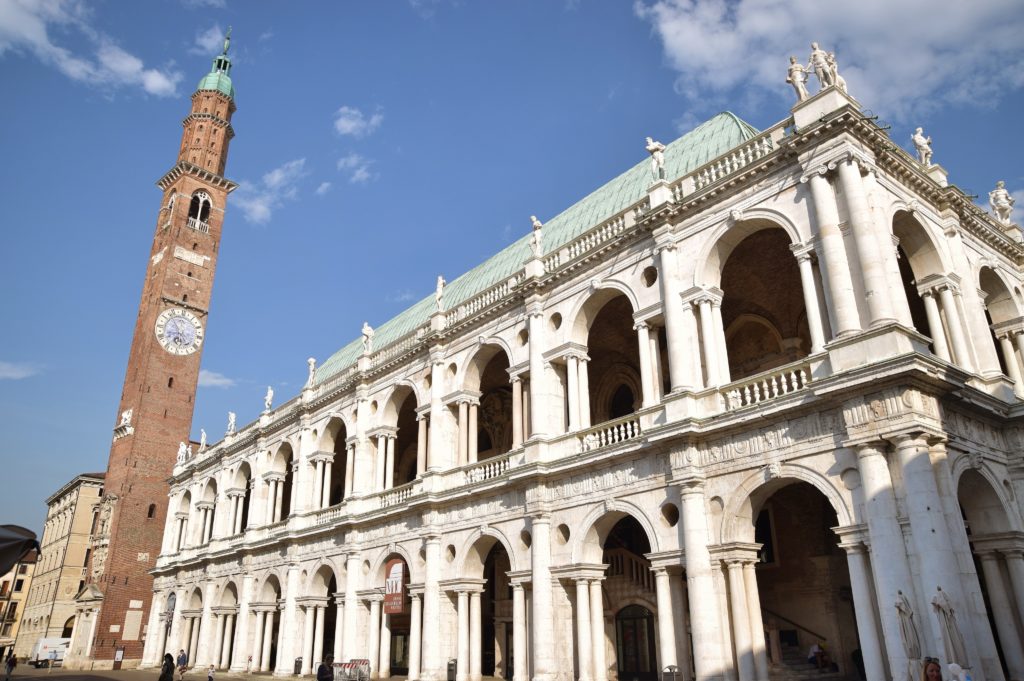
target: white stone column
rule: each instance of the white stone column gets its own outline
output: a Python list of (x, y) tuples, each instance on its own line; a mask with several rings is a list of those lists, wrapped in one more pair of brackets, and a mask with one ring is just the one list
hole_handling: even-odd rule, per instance
[(1014, 392), (1019, 397), (1024, 396), (1024, 385), (1021, 380), (1021, 373), (1014, 346), (1009, 337), (1008, 332), (998, 336), (999, 342), (1006, 366), (1009, 377), (1014, 385)]
[[(679, 386), (678, 390), (699, 390), (705, 386), (701, 369), (701, 355), (699, 343), (698, 323), (694, 306), (692, 302), (685, 302), (682, 307), (681, 318), (684, 331), (684, 338), (688, 340), (687, 351), (683, 353), (684, 370), (685, 376), (689, 377), (689, 384)], [(677, 390), (673, 386), (673, 391)]]
[(579, 395), (578, 372), (578, 358), (574, 355), (568, 355), (566, 358), (566, 376), (568, 423), (568, 431), (573, 432), (578, 431), (580, 427), (579, 420)]
[(294, 516), (300, 509), (300, 503), (302, 500), (300, 481), (301, 474), (300, 459), (296, 458), (291, 465), (291, 474), (292, 472), (289, 507), (287, 513), (288, 517)]
[(390, 660), (391, 656), (391, 652), (390, 648), (391, 644), (390, 615), (382, 613), (381, 618), (381, 628), (379, 658), (380, 659), (378, 675), (379, 679), (388, 679), (391, 675)]
[(278, 612), (276, 609), (267, 613), (263, 633), (263, 642), (260, 661), (259, 661), (260, 671), (267, 672), (271, 671), (270, 666), (270, 657), (272, 650), (274, 621), (278, 616)]
[(522, 583), (513, 583), (513, 674), (512, 681), (527, 681), (529, 677), (527, 667), (527, 644), (525, 591)]
[(442, 412), (444, 408), (442, 402), (445, 387), (444, 364), (443, 352), (432, 350), (431, 355), (431, 383), (430, 422), (427, 455), (427, 471), (441, 470), (443, 462), (442, 458), (445, 447), (443, 440), (443, 421)]
[(314, 469), (313, 492), (313, 508), (317, 509), (325, 507), (323, 500), (323, 496), (324, 486), (323, 482), (324, 476), (324, 460), (316, 460), (311, 463)]
[(469, 596), (469, 681), (482, 681), (482, 633), (481, 610), (481, 591), (472, 591)]
[(253, 645), (252, 654), (253, 662), (251, 671), (261, 671), (261, 662), (263, 654), (264, 633), (264, 628), (266, 620), (266, 612), (258, 609), (255, 613), (255, 620), (253, 636)]
[(385, 473), (386, 461), (387, 439), (385, 434), (379, 434), (375, 437), (374, 478), (374, 484), (377, 491), (385, 489)]
[(555, 654), (552, 599), (552, 589), (550, 567), (550, 516), (546, 513), (536, 513), (531, 519), (532, 542), (531, 551), (532, 617), (530, 618), (532, 639), (531, 649), (534, 675), (532, 681), (553, 681), (558, 672)]
[(237, 616), (233, 616), (234, 631), (231, 661), (231, 670), (245, 671), (249, 652), (249, 637), (250, 605), (255, 577), (251, 575), (245, 575), (242, 580), (241, 591), (239, 601), (239, 607)]
[(351, 444), (346, 449), (345, 489), (344, 494), (346, 499), (351, 495), (354, 488), (355, 472), (355, 464), (356, 444)]
[(393, 434), (386, 436), (385, 442), (386, 446), (385, 459), (384, 484), (385, 490), (394, 487), (395, 448), (397, 436)]
[(817, 288), (815, 283), (811, 257), (811, 249), (801, 244), (794, 244), (790, 246), (797, 259), (801, 281), (802, 291), (811, 341), (811, 354), (816, 354), (823, 351), (825, 341), (818, 300)]
[[(859, 640), (867, 679), (885, 679), (884, 652), (876, 623), (870, 571), (866, 549), (861, 543), (839, 544), (846, 552)], [(896, 645), (901, 645), (897, 640)]]
[(692, 681), (692, 652), (689, 646), (689, 605), (682, 575), (672, 575), (670, 585), (673, 608), (676, 619), (675, 631), (676, 635), (676, 650), (681, 681)]
[(339, 594), (335, 594), (335, 624), (334, 639), (331, 654), (335, 662), (339, 662), (343, 661), (342, 653), (343, 649), (344, 619), (344, 596)]
[[(431, 627), (440, 622), (440, 590), (439, 583), (442, 566), (440, 535), (434, 531), (428, 531), (425, 538), (425, 558), (423, 604), (422, 621)], [(444, 674), (444, 662), (441, 655), (439, 637), (432, 635), (422, 637), (422, 662), (421, 675), (427, 679), (442, 678)]]
[(322, 502), (320, 507), (327, 508), (331, 505), (330, 501), (332, 481), (332, 472), (333, 464), (331, 459), (324, 462)]
[(946, 334), (941, 319), (933, 290), (921, 291), (921, 295), (924, 305), (935, 354), (940, 358), (950, 363), (951, 359), (946, 340)]
[(719, 376), (719, 363), (716, 351), (716, 343), (717, 335), (713, 329), (713, 322), (711, 310), (711, 298), (703, 297), (697, 301), (699, 311), (702, 345), (705, 371), (707, 375), (707, 387), (717, 386), (721, 383)]
[[(885, 642), (895, 643), (885, 646), (890, 669), (894, 676), (902, 677), (908, 668), (908, 661), (901, 642), (899, 617), (895, 607), (901, 591), (911, 604), (916, 604), (902, 531), (899, 524), (893, 486), (888, 467), (880, 448), (883, 444), (875, 442), (857, 446), (858, 461), (863, 497), (863, 507), (867, 522), (872, 552), (872, 569), (879, 606), (879, 617)], [(918, 613), (919, 627), (923, 617), (924, 613)]]
[(301, 641), (296, 640), (301, 634), (299, 627), (299, 607), (297, 601), (300, 585), (300, 572), (298, 564), (288, 564), (284, 592), (284, 605), (280, 616), (279, 625), (280, 640), (277, 649), (277, 672), (289, 675), (293, 673), (293, 660), (302, 654)]
[(189, 664), (193, 667), (197, 666), (197, 662), (198, 648), (200, 639), (201, 627), (201, 618), (191, 617), (192, 625), (190, 632), (190, 637), (188, 650)]
[(346, 580), (343, 641), (343, 659), (348, 660), (363, 657), (357, 649), (356, 639), (357, 641), (358, 610), (361, 605), (357, 596), (358, 584), (358, 576), (360, 572), (360, 561), (358, 553), (351, 553), (347, 556), (346, 567)]
[(711, 311), (712, 309), (713, 328), (716, 335), (715, 343), (716, 345), (716, 352), (719, 362), (719, 379), (722, 384), (731, 383), (731, 375), (728, 358), (728, 350), (724, 332), (724, 325), (721, 310), (721, 299), (717, 298), (712, 301)]
[(419, 594), (411, 594), (410, 621), (409, 656), (409, 663), (407, 681), (417, 681), (420, 677), (420, 667), (422, 623), (421, 598)]
[(663, 384), (661, 358), (658, 329), (656, 328), (649, 331), (651, 374), (653, 395), (655, 403), (659, 403), (662, 399), (663, 395)]
[(458, 402), (458, 465), (461, 466), (467, 464), (468, 454), (468, 402), (461, 398)]
[(1021, 360), (1024, 360), (1024, 331), (1016, 331), (1011, 333), (1015, 341), (1016, 346), (1020, 354)]
[(755, 561), (751, 560), (743, 563), (743, 573), (747, 604), (750, 622), (752, 647), (755, 671), (755, 678), (759, 681), (764, 681), (768, 679), (769, 671), (767, 654), (765, 642), (765, 634), (760, 602), (755, 565)]
[(642, 408), (651, 407), (655, 402), (652, 383), (652, 370), (650, 352), (650, 345), (649, 328), (646, 322), (641, 321), (635, 324), (634, 328), (637, 332), (637, 339), (638, 343), (642, 394)]
[(746, 599), (746, 588), (744, 583), (742, 562), (735, 560), (729, 560), (726, 566), (729, 588), (729, 599), (733, 629), (733, 636), (739, 681), (754, 681), (756, 673), (749, 625), (750, 619)]
[(719, 630), (718, 601), (711, 570), (710, 554), (708, 550), (709, 537), (705, 504), (703, 478), (698, 474), (692, 474), (679, 481), (682, 505), (681, 521), (685, 560), (694, 663), (697, 681), (706, 681), (724, 679), (724, 662), (721, 655), (721, 634)]
[(427, 433), (427, 417), (423, 414), (417, 415), (417, 469), (417, 477), (422, 476), (426, 469)]
[(368, 646), (367, 657), (370, 663), (370, 678), (375, 679), (379, 678), (380, 626), (381, 622), (381, 598), (372, 598), (370, 601), (370, 608), (368, 638)]
[(580, 428), (585, 430), (591, 427), (591, 413), (589, 387), (589, 375), (588, 364), (591, 358), (584, 356), (579, 358), (578, 365), (579, 414)]
[(225, 632), (224, 649), (222, 659), (222, 667), (226, 669), (230, 668), (234, 645), (234, 641), (236, 630), (236, 615), (232, 613), (226, 616)]
[(858, 309), (854, 293), (850, 270), (842, 235), (839, 229), (839, 221), (834, 192), (824, 174), (827, 168), (823, 167), (812, 171), (802, 180), (808, 180), (813, 204), (822, 256), (820, 263), (824, 265), (828, 282), (828, 289), (831, 299), (831, 306), (835, 319), (835, 336), (844, 337), (860, 330)]
[(957, 364), (970, 371), (973, 368), (963, 329), (963, 321), (959, 313), (952, 290), (949, 286), (942, 286), (939, 290), (940, 300), (952, 341), (953, 349)]
[(224, 637), (224, 630), (226, 622), (226, 616), (218, 614), (213, 614), (213, 621), (215, 636), (214, 647), (210, 657), (211, 663), (218, 668), (223, 666), (222, 660)]
[(279, 522), (285, 519), (283, 503), (284, 494), (283, 493), (286, 480), (286, 473), (285, 476), (280, 477), (275, 482), (276, 491), (275, 492), (275, 503), (274, 518), (275, 522)]
[(474, 401), (469, 406), (468, 441), (468, 463), (472, 464), (477, 462), (478, 458), (478, 412), (479, 406), (478, 402)]
[(512, 386), (513, 407), (512, 422), (512, 448), (517, 449), (523, 443), (523, 398), (522, 381), (517, 375), (509, 379)]
[(531, 437), (547, 435), (548, 423), (545, 419), (544, 381), (544, 366), (543, 353), (544, 335), (542, 311), (538, 303), (528, 306), (530, 389), (530, 395), (529, 399), (530, 411)]
[(275, 521), (275, 516), (276, 502), (275, 498), (277, 490), (276, 483), (273, 479), (268, 477), (266, 479), (267, 493), (265, 513), (265, 525), (273, 524)]
[(983, 572), (991, 608), (1004, 658), (1010, 673), (1009, 679), (1024, 679), (1024, 650), (1022, 650), (1022, 632), (1018, 631), (1012, 610), (1012, 599), (1007, 592), (998, 557), (993, 551), (978, 552)]
[(306, 605), (302, 607), (303, 617), (303, 631), (301, 643), (297, 648), (302, 659), (301, 670), (301, 675), (308, 675), (315, 670), (312, 659), (313, 655), (316, 617), (316, 607), (312, 605)]
[(577, 680), (582, 681), (590, 681), (592, 677), (592, 653), (593, 638), (591, 634), (591, 626), (589, 580), (582, 577), (575, 580), (576, 592), (576, 646), (578, 661)]
[(203, 635), (202, 637), (197, 636), (197, 650), (196, 655), (191, 656), (194, 665), (206, 665), (216, 662), (216, 646), (212, 652), (210, 648), (216, 637), (217, 628), (215, 616), (212, 611), (213, 603), (216, 591), (216, 585), (212, 583), (207, 583), (204, 588), (203, 605), (199, 630)]
[(838, 164), (839, 181), (843, 190), (849, 220), (856, 245), (864, 289), (871, 325), (875, 326), (896, 321), (890, 297), (885, 261), (880, 250), (874, 226), (872, 213), (867, 201), (858, 163), (851, 155)]
[(469, 667), (469, 593), (460, 589), (457, 593), (457, 666), (456, 681), (469, 681)]
[(325, 605), (317, 605), (314, 609), (315, 618), (313, 643), (310, 657), (311, 673), (315, 674), (317, 669), (317, 664), (322, 661), (324, 657), (324, 627)]
[(658, 246), (659, 275), (667, 342), (671, 391), (692, 390), (697, 386), (692, 370), (692, 360), (688, 355), (696, 349), (687, 346), (692, 342), (683, 313), (690, 306), (681, 304), (678, 268), (676, 247), (674, 243), (665, 243)]
[(605, 659), (605, 643), (606, 639), (605, 632), (601, 579), (591, 579), (589, 583), (589, 597), (591, 621), (590, 630), (592, 642), (591, 647), (591, 652), (593, 671), (593, 681), (607, 681), (607, 667)]
[(1018, 612), (1024, 619), (1024, 549), (1014, 548), (1002, 550), (1014, 597), (1017, 607)]
[(658, 613), (657, 617), (660, 657), (658, 664), (659, 670), (671, 665), (677, 665), (676, 644), (676, 638), (674, 624), (674, 610), (671, 597), (670, 582), (670, 575), (665, 567), (652, 568), (655, 576), (655, 587)]

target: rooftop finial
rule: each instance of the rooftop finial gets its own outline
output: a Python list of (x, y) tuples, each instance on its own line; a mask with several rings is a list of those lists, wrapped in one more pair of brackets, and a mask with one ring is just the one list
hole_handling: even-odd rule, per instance
[(225, 36), (222, 54), (226, 55), (228, 53), (230, 45), (230, 39), (232, 28), (233, 27), (229, 26)]

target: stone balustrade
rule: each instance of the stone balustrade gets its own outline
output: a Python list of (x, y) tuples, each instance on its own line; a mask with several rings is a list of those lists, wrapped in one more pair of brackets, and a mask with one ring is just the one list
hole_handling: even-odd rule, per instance
[(490, 480), (505, 475), (512, 467), (512, 454), (505, 454), (505, 455), (489, 458), (471, 465), (464, 468), (466, 482), (470, 484)]
[(445, 324), (446, 328), (474, 315), (479, 312), (491, 307), (508, 296), (521, 281), (523, 277), (522, 273), (517, 273), (508, 279), (459, 304), (456, 308), (446, 313), (445, 318)]
[(696, 171), (694, 180), (696, 189), (702, 189), (739, 170), (772, 152), (775, 147), (770, 131), (757, 137), (749, 142), (714, 160)]
[(594, 427), (576, 434), (577, 440), (577, 452), (582, 453), (587, 452), (607, 446), (616, 444), (637, 438), (641, 435), (640, 417), (636, 414), (632, 414), (622, 418), (602, 423)]
[(753, 376), (723, 387), (721, 391), (725, 398), (727, 411), (763, 403), (803, 389), (811, 383), (810, 365), (805, 361), (800, 361)]

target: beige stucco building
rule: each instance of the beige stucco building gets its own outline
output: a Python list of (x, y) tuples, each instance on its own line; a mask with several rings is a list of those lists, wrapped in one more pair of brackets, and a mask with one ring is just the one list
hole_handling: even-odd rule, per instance
[(90, 536), (97, 504), (102, 495), (104, 473), (85, 473), (75, 477), (47, 499), (47, 514), (41, 541), (41, 553), (27, 598), (15, 649), (17, 655), (28, 655), (40, 637), (70, 637), (75, 623), (75, 599), (85, 585)]
[[(813, 643), (823, 643), (836, 668), (825, 676), (856, 679), (859, 658), (869, 679), (906, 679), (928, 655), (969, 667), (974, 680), (1024, 679), (1024, 432), (1020, 429), (1024, 335), (1020, 230), (978, 209), (938, 165), (923, 165), (895, 144), (845, 91), (831, 87), (801, 103), (769, 130), (757, 131), (731, 114), (720, 114), (667, 146), (663, 163), (639, 163), (484, 263), (345, 347), (312, 372), (303, 392), (191, 458), (181, 457), (172, 477), (167, 527), (157, 567), (144, 663), (155, 666), (164, 652), (186, 648), (194, 664), (291, 674), (296, 657), (305, 675), (328, 653), (338, 660), (367, 659), (376, 676), (444, 679), (448, 659), (458, 660), (458, 679), (645, 679), (674, 664), (686, 680), (786, 678)], [(385, 613), (385, 570), (397, 559), (409, 581), (398, 612)]]
[(11, 570), (0, 579), (0, 657), (5, 658), (14, 649), (22, 625), (38, 557), (37, 552), (33, 550), (13, 566)]

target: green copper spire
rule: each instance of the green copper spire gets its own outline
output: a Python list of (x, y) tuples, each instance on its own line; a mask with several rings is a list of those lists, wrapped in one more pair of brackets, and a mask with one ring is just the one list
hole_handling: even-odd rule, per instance
[(233, 99), (234, 91), (229, 74), (231, 67), (231, 61), (227, 54), (230, 46), (231, 27), (229, 27), (224, 40), (223, 52), (214, 58), (211, 70), (198, 84), (197, 90), (215, 90)]

